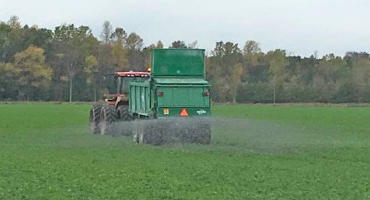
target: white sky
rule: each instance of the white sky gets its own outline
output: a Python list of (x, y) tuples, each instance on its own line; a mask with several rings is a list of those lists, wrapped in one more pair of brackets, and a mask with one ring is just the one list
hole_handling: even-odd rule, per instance
[(51, 29), (63, 23), (73, 23), (77, 25), (86, 25), (90, 27), (96, 36), (100, 35), (102, 24), (105, 20), (109, 20), (115, 27), (122, 27), (128, 32), (136, 32), (143, 38), (146, 45), (162, 40), (167, 47), (173, 40), (183, 40), (189, 43), (197, 39), (199, 48), (204, 48), (208, 51), (213, 49), (217, 41), (228, 41), (237, 42), (242, 49), (246, 40), (255, 40), (260, 43), (262, 49), (266, 51), (278, 48), (285, 49), (292, 55), (310, 56), (316, 49), (320, 55), (328, 53), (334, 53), (341, 56), (348, 51), (370, 51), (370, 0), (222, 0), (107, 0), (62, 0), (58, 1), (46, 0), (0, 0), (0, 21), (7, 21), (12, 14), (19, 16), (22, 24), (37, 25)]

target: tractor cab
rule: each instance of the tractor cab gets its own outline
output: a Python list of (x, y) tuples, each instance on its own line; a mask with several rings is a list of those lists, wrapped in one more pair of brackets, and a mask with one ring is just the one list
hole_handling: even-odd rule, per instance
[(144, 80), (149, 78), (150, 77), (150, 73), (148, 72), (136, 72), (130, 71), (128, 72), (117, 72), (116, 71), (115, 76), (117, 80), (117, 93), (120, 94), (128, 94), (129, 88), (129, 83), (132, 81), (137, 81), (142, 79)]
[(129, 83), (133, 81), (144, 80), (148, 79), (150, 77), (150, 73), (148, 72), (136, 72), (131, 71), (127, 72), (115, 72), (113, 75), (114, 80), (110, 79), (109, 79), (111, 83), (113, 81), (114, 83), (108, 85), (109, 94), (105, 94), (104, 97), (104, 101), (111, 105), (118, 105), (119, 103), (128, 104)]

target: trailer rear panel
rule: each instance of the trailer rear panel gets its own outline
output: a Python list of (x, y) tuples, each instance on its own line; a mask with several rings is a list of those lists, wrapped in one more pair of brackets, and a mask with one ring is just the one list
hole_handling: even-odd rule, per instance
[(152, 74), (151, 72), (152, 77), (162, 77), (179, 76), (183, 76), (204, 77), (205, 72), (204, 63), (204, 49), (154, 49), (152, 53)]

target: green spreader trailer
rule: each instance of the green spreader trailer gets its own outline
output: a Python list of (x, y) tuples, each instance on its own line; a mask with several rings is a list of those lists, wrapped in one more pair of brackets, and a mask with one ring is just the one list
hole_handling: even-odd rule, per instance
[[(151, 55), (151, 65), (150, 72), (116, 72), (115, 75), (117, 90), (116, 94), (109, 94), (104, 96), (103, 101), (95, 103), (90, 110), (90, 123), (91, 131), (96, 134), (115, 134), (125, 126), (126, 135), (132, 135), (135, 142), (159, 145), (171, 142), (185, 142), (205, 144), (209, 144), (211, 140), (211, 129), (207, 119), (211, 114), (210, 87), (209, 83), (205, 79), (205, 58), (203, 49), (153, 49)], [(117, 123), (115, 122), (128, 121), (130, 123)]]

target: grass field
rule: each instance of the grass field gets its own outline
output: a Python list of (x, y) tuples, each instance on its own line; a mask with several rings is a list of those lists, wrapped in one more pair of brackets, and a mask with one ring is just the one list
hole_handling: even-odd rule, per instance
[(218, 105), (214, 107), (213, 132), (212, 144), (208, 146), (194, 145), (174, 145), (163, 147), (133, 144), (131, 138), (91, 135), (88, 131), (88, 105), (48, 104), (14, 104), (0, 106), (0, 199), (193, 199), (370, 199), (370, 107), (340, 107), (236, 105)]

